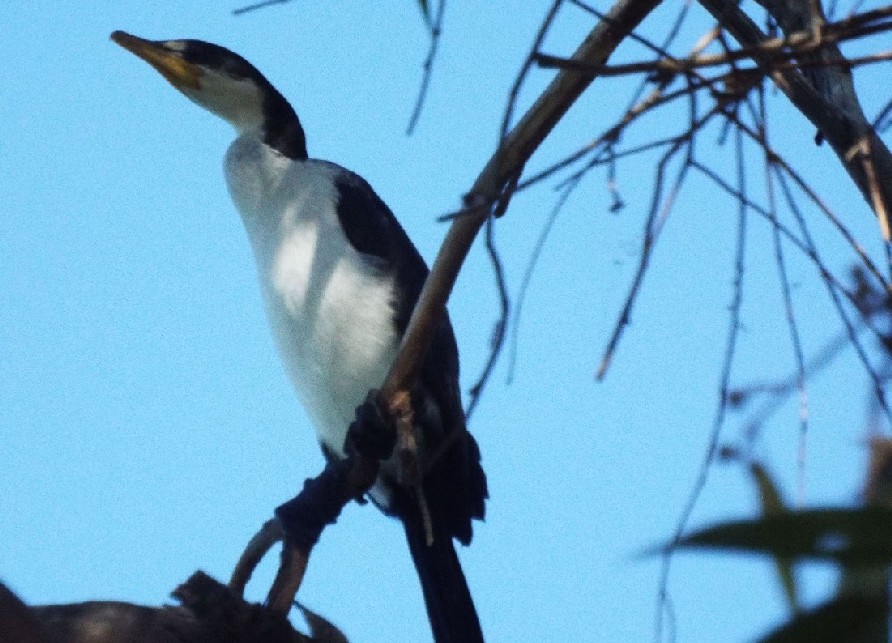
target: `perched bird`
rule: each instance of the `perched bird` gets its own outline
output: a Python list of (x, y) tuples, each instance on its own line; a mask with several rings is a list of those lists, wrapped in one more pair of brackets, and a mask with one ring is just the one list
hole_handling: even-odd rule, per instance
[[(344, 458), (346, 431), (369, 391), (383, 384), (429, 270), (394, 215), (363, 178), (333, 163), (309, 158), (303, 128), (293, 108), (259, 71), (240, 56), (220, 46), (196, 40), (148, 41), (117, 30), (111, 39), (150, 64), (189, 99), (230, 123), (238, 134), (225, 155), (225, 175), (233, 201), (240, 214), (253, 251), (268, 318), (284, 365), (328, 458)], [(420, 507), (412, 491), (397, 483), (395, 462), (385, 462), (370, 495), (377, 506), (403, 522), (437, 643), (472, 643), (483, 640), (479, 622), (452, 540), (468, 544), (472, 537), (472, 519), (483, 519), (487, 489), (477, 444), (466, 430), (458, 383), (458, 350), (448, 317), (444, 316), (421, 368), (412, 399), (419, 431), (421, 465), (437, 453), (423, 480), (433, 537), (430, 545)]]

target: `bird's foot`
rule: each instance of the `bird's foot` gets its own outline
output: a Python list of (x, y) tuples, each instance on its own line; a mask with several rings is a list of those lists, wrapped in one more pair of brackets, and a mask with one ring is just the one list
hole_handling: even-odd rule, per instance
[(325, 527), (335, 522), (341, 510), (351, 499), (363, 495), (376, 479), (379, 461), (356, 454), (345, 460), (331, 459), (319, 476), (306, 480), (303, 488), (297, 496), (276, 509), (274, 518), (263, 525), (259, 532), (252, 538), (238, 562), (229, 584), (232, 590), (241, 597), (251, 575), (265, 554), (278, 542), (283, 541), (282, 557), (279, 570), (267, 597), (267, 607), (284, 615), (290, 610), (306, 569), (311, 551)]
[(235, 567), (229, 586), (238, 596), (242, 596), (246, 585), (259, 562), (276, 543), (283, 542), (282, 557), (280, 567), (266, 602), (269, 608), (285, 615), (289, 611), (306, 569), (310, 553), (326, 526), (334, 523), (344, 506), (352, 499), (361, 499), (375, 481), (381, 461), (390, 457), (397, 441), (397, 428), (382, 416), (375, 401), (376, 392), (372, 391), (365, 402), (356, 409), (356, 420), (350, 425), (345, 444), (346, 460), (330, 458), (325, 468), (319, 476), (307, 480), (298, 496), (276, 508), (274, 518), (266, 522), (257, 534), (251, 539)]
[(354, 421), (349, 426), (344, 446), (344, 450), (349, 456), (360, 455), (366, 458), (382, 461), (387, 460), (393, 452), (397, 439), (397, 433), (395, 425), (386, 417), (382, 414), (377, 401), (377, 390), (371, 390), (362, 404), (356, 408)]

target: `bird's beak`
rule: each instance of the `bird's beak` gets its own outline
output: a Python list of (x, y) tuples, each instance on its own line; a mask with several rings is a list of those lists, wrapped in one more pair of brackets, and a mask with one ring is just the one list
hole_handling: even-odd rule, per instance
[(145, 40), (122, 31), (114, 31), (110, 37), (116, 43), (150, 64), (170, 82), (176, 89), (199, 89), (202, 72), (200, 68), (186, 61), (176, 53), (153, 41)]

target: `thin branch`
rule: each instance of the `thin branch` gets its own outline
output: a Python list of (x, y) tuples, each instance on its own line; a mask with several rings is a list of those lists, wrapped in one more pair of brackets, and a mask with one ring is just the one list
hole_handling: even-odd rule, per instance
[[(699, 77), (688, 78), (686, 88), (666, 94), (665, 90), (674, 79), (668, 78), (660, 82), (647, 98), (639, 101), (644, 88), (649, 84), (647, 80), (642, 82), (626, 110), (624, 116), (596, 139), (571, 155), (534, 175), (521, 183), (518, 189), (525, 189), (578, 161), (590, 154), (598, 155), (600, 149), (609, 148), (620, 139), (623, 132), (629, 125), (640, 117), (660, 106), (669, 103), (677, 98), (689, 96), (692, 92), (724, 79), (723, 76), (712, 80)], [(682, 24), (690, 4), (687, 1), (678, 14), (667, 36), (662, 45), (654, 45), (648, 42), (649, 47), (659, 52), (664, 52), (671, 43)], [(690, 55), (694, 56), (707, 47), (721, 31), (714, 28), (695, 43)], [(604, 15), (585, 4), (586, 10), (598, 16)], [(598, 163), (591, 162), (580, 173), (584, 172)]]
[[(878, 340), (883, 341), (884, 335), (872, 323), (868, 314), (861, 310), (857, 295), (846, 288), (830, 271), (824, 263), (813, 244), (799, 238), (785, 226), (778, 222), (777, 226), (782, 235), (807, 257), (812, 261), (822, 279), (850, 302), (861, 314), (861, 319), (864, 324)], [(698, 161), (694, 160), (691, 165), (710, 179), (720, 188), (738, 200), (743, 200), (751, 211), (770, 221), (770, 217), (768, 211), (740, 194), (737, 190), (711, 169)]]
[(631, 321), (631, 313), (641, 288), (660, 229), (658, 222), (663, 219), (671, 208), (686, 174), (687, 162), (683, 165), (665, 201), (660, 201), (664, 179), (665, 166), (681, 148), (675, 147), (664, 155), (659, 164), (655, 175), (652, 205), (644, 226), (644, 235), (637, 268), (625, 300), (596, 372), (596, 379), (602, 380), (610, 366), (624, 331)]
[(737, 168), (738, 191), (744, 198), (739, 201), (737, 239), (734, 267), (734, 280), (732, 300), (730, 310), (728, 336), (719, 385), (719, 398), (703, 459), (687, 501), (681, 512), (674, 532), (672, 544), (663, 555), (659, 583), (659, 608), (657, 616), (657, 641), (662, 627), (662, 616), (668, 595), (668, 581), (674, 549), (674, 544), (678, 542), (685, 530), (702, 491), (705, 487), (710, 469), (717, 451), (720, 436), (728, 409), (728, 395), (730, 388), (730, 377), (740, 329), (740, 313), (743, 295), (743, 282), (747, 229), (747, 203), (744, 160), (742, 148), (742, 137), (738, 129), (736, 137), (738, 167)]
[(773, 177), (771, 171), (772, 159), (767, 138), (766, 113), (764, 97), (764, 90), (760, 90), (759, 97), (760, 133), (763, 143), (766, 191), (772, 226), (772, 237), (776, 264), (781, 287), (785, 313), (796, 366), (796, 388), (798, 395), (799, 442), (797, 462), (797, 494), (799, 506), (803, 506), (805, 499), (805, 473), (809, 411), (804, 352), (795, 313), (791, 287), (782, 238), (778, 224), (778, 217)]
[[(691, 93), (691, 87), (673, 93), (660, 95), (653, 94), (630, 110), (616, 123), (598, 137), (570, 155), (521, 181), (518, 185), (518, 191), (524, 190), (551, 177), (558, 172), (581, 160), (591, 154), (596, 154), (607, 145), (612, 144), (619, 139), (623, 130), (635, 120), (657, 107), (679, 98), (686, 97)], [(614, 152), (618, 155), (632, 154), (676, 141), (677, 137), (669, 137), (658, 142), (644, 144), (638, 148), (632, 148), (632, 151)]]
[[(766, 381), (737, 388), (730, 392), (730, 397), (733, 405), (741, 406), (750, 398), (760, 395), (771, 397), (786, 397), (796, 389), (798, 385), (799, 374), (795, 373), (790, 377), (786, 377), (777, 381)], [(847, 335), (843, 332), (828, 340), (825, 344), (803, 367), (804, 374), (806, 379), (819, 372), (833, 361), (845, 347), (848, 341)], [(757, 424), (762, 422), (764, 418), (753, 421)]]
[(879, 112), (873, 121), (872, 124), (875, 129), (880, 132), (884, 132), (892, 123), (892, 117), (892, 98), (886, 104)]
[[(637, 42), (657, 54), (666, 57), (671, 57), (667, 50), (663, 47), (654, 43), (650, 40), (638, 34), (633, 29), (626, 37), (631, 40)], [(579, 0), (570, 0), (571, 3), (596, 17), (600, 20), (609, 24), (611, 20), (610, 16)], [(673, 32), (670, 32), (670, 39), (674, 38)]]
[[(882, 386), (881, 379), (871, 364), (865, 350), (857, 336), (857, 331), (848, 317), (840, 299), (840, 292), (828, 278), (831, 274), (823, 267), (821, 273), (833, 304), (846, 329), (849, 340), (864, 368), (871, 380), (877, 401), (888, 419), (892, 422), (892, 411), (889, 407)], [(800, 210), (786, 181), (784, 173), (776, 166), (774, 170), (789, 207), (798, 221), (806, 242), (811, 248), (815, 248), (813, 240)], [(849, 300), (855, 303), (853, 296), (849, 296)], [(848, 293), (844, 289), (842, 293)]]
[(259, 2), (236, 9), (232, 11), (232, 15), (239, 15), (275, 5), (280, 4), (285, 4), (291, 0), (264, 0)]
[(513, 380), (519, 343), (518, 337), (521, 315), (534, 270), (550, 233), (560, 211), (563, 207), (567, 199), (577, 184), (568, 184), (562, 191), (548, 216), (544, 225), (540, 231), (530, 257), (527, 262), (518, 292), (511, 329), (511, 336), (508, 372), (508, 383)]
[[(476, 213), (457, 218), (453, 222), (426, 282), (402, 340), (400, 351), (382, 387), (379, 399), (387, 403), (398, 391), (407, 389), (416, 376), (422, 357), (426, 352), (461, 266), (480, 228), (487, 219), (491, 205), (496, 202), (510, 178), (516, 175), (551, 130), (594, 79), (595, 75), (562, 70), (502, 143), (474, 183), (467, 201), (480, 208)], [(629, 33), (659, 4), (658, 0), (620, 0), (610, 11), (612, 22), (598, 24), (580, 45), (574, 58), (591, 63), (603, 63)]]
[[(741, 49), (726, 53), (687, 59), (661, 59), (613, 65), (603, 65), (595, 69), (603, 77), (625, 76), (645, 72), (653, 77), (670, 77), (679, 73), (687, 73), (694, 70), (731, 64), (745, 56), (736, 55)], [(802, 54), (802, 50), (776, 53), (776, 62), (772, 63), (772, 70), (796, 70), (800, 69), (840, 67), (849, 70), (856, 67), (890, 61), (892, 52), (887, 51), (837, 60), (812, 60), (804, 61), (792, 60)], [(535, 57), (535, 62), (544, 69), (568, 68), (581, 70), (584, 68), (578, 62), (551, 55), (539, 53)], [(745, 67), (731, 73), (763, 75), (762, 69), (758, 67)], [(892, 30), (892, 23), (889, 23), (884, 30)]]
[(504, 345), (510, 312), (510, 301), (502, 262), (495, 244), (494, 231), (495, 217), (490, 217), (487, 222), (485, 230), (485, 237), (487, 253), (492, 265), (498, 291), (500, 306), (500, 313), (493, 329), (489, 356), (481, 374), (470, 390), (470, 395), (465, 415), (470, 418), (480, 399), (486, 384), (490, 378), (498, 357)]
[[(631, 313), (648, 267), (654, 244), (658, 237), (662, 222), (668, 214), (693, 160), (690, 155), (694, 136), (710, 119), (718, 113), (718, 108), (714, 108), (699, 120), (693, 120), (687, 132), (679, 137), (673, 147), (664, 154), (657, 166), (655, 174), (653, 193), (650, 209), (645, 224), (639, 263), (624, 303), (604, 352), (596, 374), (598, 380), (602, 380), (611, 363), (619, 342), (625, 329), (631, 321)], [(665, 201), (661, 201), (663, 181), (666, 164), (683, 148), (687, 152), (685, 161)]]
[[(574, 156), (571, 160), (566, 160), (560, 164), (562, 168), (589, 153), (594, 152), (594, 157), (587, 165), (557, 186), (562, 193), (548, 217), (535, 245), (521, 282), (512, 330), (511, 349), (508, 372), (508, 382), (512, 379), (515, 366), (518, 347), (518, 331), (521, 312), (532, 276), (545, 242), (557, 217), (565, 202), (578, 185), (586, 172), (595, 166), (605, 162), (609, 164), (608, 186), (611, 191), (614, 201), (611, 211), (617, 211), (622, 204), (615, 186), (615, 176), (616, 160), (623, 156), (639, 153), (651, 148), (666, 145), (672, 145), (678, 142), (678, 137), (674, 137), (621, 152), (614, 152), (613, 144), (619, 137), (619, 128), (628, 124), (638, 116), (660, 103), (659, 94), (663, 87), (639, 104), (639, 98), (645, 84), (643, 83), (631, 102), (622, 121)], [(655, 47), (660, 51), (665, 51), (679, 31), (690, 6), (690, 2), (685, 2), (662, 45)], [(543, 179), (558, 169), (555, 165), (545, 172), (525, 181), (524, 188)], [(575, 2), (573, 3), (600, 17), (604, 15), (585, 5)], [(692, 90), (688, 89), (674, 94), (672, 98), (690, 94)], [(607, 153), (606, 159), (601, 156), (601, 150)]]
[[(754, 60), (761, 66), (796, 108), (817, 127), (821, 135), (831, 146), (868, 203), (873, 207), (872, 185), (867, 175), (868, 161), (879, 179), (880, 197), (887, 210), (892, 200), (892, 155), (865, 117), (853, 87), (851, 76), (829, 67), (820, 69), (809, 76), (798, 70), (772, 70), (770, 54), (759, 52), (753, 55)], [(766, 36), (752, 20), (731, 0), (700, 0), (701, 4), (744, 46), (754, 46), (766, 40)], [(821, 54), (832, 61), (843, 57), (834, 43), (822, 46)], [(892, 15), (892, 7), (888, 6), (879, 10), (858, 16), (858, 20), (864, 22), (873, 15)], [(864, 140), (869, 142), (870, 159), (858, 153)], [(882, 221), (881, 228), (886, 234), (890, 227), (888, 221)], [(822, 78), (827, 82), (815, 84), (814, 77)], [(875, 212), (878, 217), (883, 212)]]
[(499, 136), (500, 145), (506, 137), (510, 129), (520, 90), (532, 66), (532, 62), (543, 42), (564, 0), (555, 0), (542, 21), (525, 60), (515, 79), (509, 94), (501, 125)]
[(411, 136), (414, 132), (416, 126), (420, 117), (427, 94), (432, 75), (433, 65), (437, 53), (442, 31), (442, 23), (445, 10), (446, 0), (439, 0), (436, 14), (430, 29), (431, 36), (430, 44), (427, 56), (423, 64), (423, 73), (422, 80), (413, 110), (406, 131), (406, 136)]
[[(892, 13), (892, 7), (886, 8), (836, 23), (823, 25), (819, 39), (810, 31), (799, 31), (783, 37), (765, 39), (757, 44), (723, 52), (719, 54), (699, 54), (680, 59), (662, 53), (665, 57), (653, 60), (613, 65), (603, 65), (595, 69), (589, 69), (604, 77), (643, 73), (648, 73), (661, 76), (687, 73), (695, 69), (727, 65), (734, 62), (759, 56), (763, 65), (770, 64), (772, 69), (835, 65), (848, 66), (860, 63), (887, 60), (887, 54), (882, 53), (850, 59), (815, 61), (803, 61), (784, 67), (782, 62), (816, 51), (829, 44), (862, 38), (868, 35), (892, 30), (892, 21), (870, 24), (870, 20), (885, 18)], [(582, 63), (547, 54), (536, 54), (535, 61), (544, 68), (571, 68), (582, 69)]]
[[(692, 4), (692, 0), (685, 0), (678, 12), (663, 41), (659, 46), (660, 50), (667, 51), (679, 33)], [(641, 82), (630, 100), (625, 112), (629, 113), (638, 102), (650, 83), (650, 79), (645, 78)], [(671, 83), (671, 79), (666, 79), (660, 83), (656, 91), (661, 93)], [(707, 47), (707, 42), (696, 43), (691, 55), (699, 52), (698, 47)]]
[(857, 255), (859, 259), (873, 276), (882, 284), (885, 289), (892, 291), (892, 285), (884, 276), (870, 257), (865, 249), (854, 237), (850, 231), (800, 175), (789, 164), (783, 157), (760, 140), (759, 134), (737, 118), (732, 114), (728, 114), (728, 118), (732, 119), (737, 127), (745, 134), (758, 144), (764, 147), (773, 164), (781, 168), (818, 209), (823, 213)]
[[(484, 388), (490, 377), (503, 347), (509, 323), (510, 309), (510, 302), (502, 263), (494, 241), (494, 219), (506, 211), (511, 198), (517, 190), (517, 183), (522, 172), (522, 166), (516, 169), (509, 182), (502, 191), (502, 196), (498, 206), (498, 212), (488, 218), (486, 230), (486, 249), (493, 268), (500, 301), (500, 314), (494, 326), (489, 355), (480, 375), (470, 390), (466, 413), (469, 419), (479, 401)], [(508, 96), (499, 135), (499, 146), (503, 144), (508, 134), (521, 88), (532, 66), (531, 59), (541, 46), (564, 0), (555, 0), (542, 22), (534, 39), (529, 53), (516, 77)]]

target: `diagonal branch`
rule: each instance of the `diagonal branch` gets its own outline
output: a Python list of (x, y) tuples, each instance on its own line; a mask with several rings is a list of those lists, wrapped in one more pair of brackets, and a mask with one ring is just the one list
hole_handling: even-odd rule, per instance
[[(492, 207), (500, 198), (507, 182), (520, 171), (529, 158), (582, 93), (596, 79), (596, 74), (562, 69), (503, 142), (476, 180), (467, 197), (468, 212), (453, 221), (423, 289), (401, 344), (400, 352), (389, 373), (378, 397), (386, 409), (394, 394), (409, 387), (415, 378), (463, 262), (477, 234), (489, 215)], [(608, 19), (599, 23), (579, 46), (572, 59), (592, 64), (603, 64), (628, 34), (659, 4), (659, 0), (619, 0), (609, 12)]]
[[(863, 113), (853, 88), (851, 74), (842, 66), (833, 65), (811, 69), (807, 74), (800, 70), (790, 69), (780, 70), (772, 69), (771, 55), (754, 49), (753, 60), (761, 66), (799, 111), (817, 127), (822, 138), (828, 142), (878, 218), (884, 240), (890, 241), (890, 218), (892, 214), (892, 155)], [(766, 40), (765, 33), (731, 0), (700, 0), (701, 5), (705, 7), (723, 27), (744, 46), (754, 46)], [(807, 25), (786, 15), (777, 15), (776, 3), (762, 1), (787, 34), (807, 27), (815, 28), (816, 20), (810, 17)], [(843, 56), (835, 44), (823, 44), (821, 57), (827, 60), (838, 60)], [(819, 23), (814, 31), (814, 37), (820, 41), (821, 32)]]

